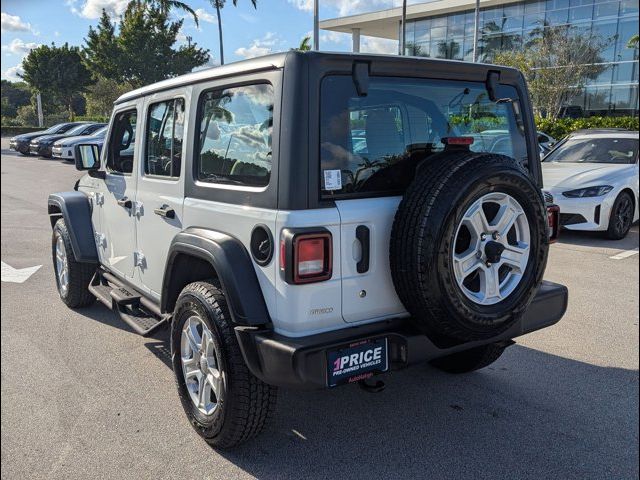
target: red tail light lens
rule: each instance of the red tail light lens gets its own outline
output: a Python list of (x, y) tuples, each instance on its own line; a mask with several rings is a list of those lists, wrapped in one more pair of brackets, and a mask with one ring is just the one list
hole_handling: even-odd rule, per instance
[(466, 146), (474, 144), (474, 138), (467, 136), (462, 136), (460, 137), (445, 137), (441, 139), (441, 142), (446, 145), (453, 146)]
[(314, 231), (306, 229), (284, 229), (281, 240), (280, 267), (287, 282), (293, 284), (300, 284), (323, 281), (332, 278), (332, 235), (327, 231)]

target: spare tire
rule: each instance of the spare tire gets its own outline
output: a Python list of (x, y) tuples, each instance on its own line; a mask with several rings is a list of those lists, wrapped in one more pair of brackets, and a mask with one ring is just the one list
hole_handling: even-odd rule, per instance
[(548, 255), (548, 232), (546, 211), (541, 191), (532, 180), (527, 171), (513, 159), (502, 155), (458, 151), (445, 152), (431, 157), (419, 166), (412, 184), (407, 189), (395, 215), (390, 242), (390, 263), (393, 282), (399, 298), (418, 326), (436, 339), (462, 341), (486, 339), (504, 332), (521, 317), (532, 300), (542, 279)]

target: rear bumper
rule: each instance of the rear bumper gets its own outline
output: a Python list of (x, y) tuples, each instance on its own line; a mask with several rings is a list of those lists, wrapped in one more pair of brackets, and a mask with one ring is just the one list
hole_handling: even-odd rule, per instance
[(507, 331), (496, 337), (482, 341), (470, 342), (442, 348), (436, 345), (425, 335), (420, 332), (406, 319), (381, 322), (299, 338), (285, 337), (265, 328), (236, 326), (236, 333), (246, 364), (252, 373), (266, 383), (289, 388), (314, 389), (325, 388), (327, 384), (327, 350), (362, 339), (387, 337), (390, 370), (402, 368), (414, 363), (423, 362), (485, 344), (505, 341), (553, 325), (561, 319), (567, 309), (568, 289), (561, 285), (544, 281), (525, 315)]

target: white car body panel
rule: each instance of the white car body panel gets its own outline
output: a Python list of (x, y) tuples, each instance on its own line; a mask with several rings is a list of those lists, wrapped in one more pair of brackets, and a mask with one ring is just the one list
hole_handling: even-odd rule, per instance
[[(635, 203), (634, 222), (639, 219), (639, 184), (638, 163), (636, 159), (636, 164), (585, 163), (553, 162), (542, 162), (542, 168), (544, 183), (544, 189), (553, 195), (555, 204), (559, 205), (561, 214), (572, 214), (581, 215), (588, 221), (581, 223), (563, 226), (569, 230), (591, 231), (607, 231), (612, 208), (617, 197), (624, 189), (633, 193)], [(595, 197), (569, 198), (564, 196), (562, 192), (601, 185), (609, 185), (614, 187), (608, 194)], [(630, 135), (637, 139), (637, 134), (629, 133), (616, 133), (614, 134), (598, 134), (572, 137), (577, 139), (618, 138)], [(600, 206), (600, 222), (596, 221), (596, 208)]]
[(73, 161), (75, 158), (74, 150), (76, 145), (81, 144), (97, 144), (101, 145), (104, 140), (104, 136), (96, 137), (92, 135), (88, 135), (86, 136), (77, 136), (66, 138), (63, 140), (59, 140), (55, 142), (52, 148), (52, 156), (55, 158), (60, 158)]

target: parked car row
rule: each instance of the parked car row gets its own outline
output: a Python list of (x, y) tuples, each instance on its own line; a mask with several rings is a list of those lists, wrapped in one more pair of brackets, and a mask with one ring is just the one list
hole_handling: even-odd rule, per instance
[(25, 155), (35, 155), (49, 158), (54, 157), (74, 161), (74, 145), (79, 142), (95, 143), (101, 145), (106, 132), (106, 124), (93, 122), (67, 122), (55, 125), (46, 130), (19, 135), (11, 138), (9, 148)]

